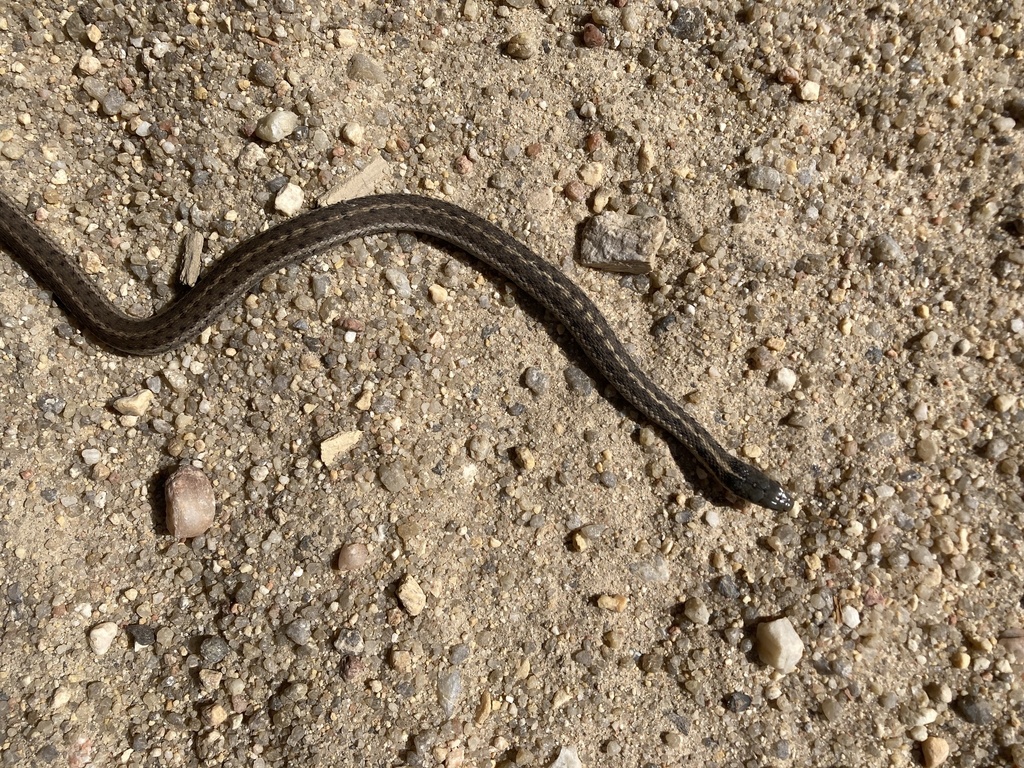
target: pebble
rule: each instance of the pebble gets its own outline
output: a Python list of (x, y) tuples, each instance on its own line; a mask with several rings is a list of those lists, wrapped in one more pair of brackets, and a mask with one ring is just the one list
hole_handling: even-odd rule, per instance
[(231, 651), (230, 647), (224, 639), (218, 636), (207, 636), (200, 642), (199, 653), (204, 662), (208, 664), (214, 664), (218, 663), (227, 657)]
[(930, 736), (920, 743), (924, 768), (937, 768), (947, 761), (950, 753), (950, 748), (946, 740), (940, 737)]
[(554, 761), (549, 764), (548, 768), (584, 768), (580, 759), (576, 748), (569, 746), (562, 746)]
[(201, 711), (201, 718), (204, 724), (208, 727), (216, 727), (224, 723), (228, 717), (228, 713), (224, 706), (218, 703), (213, 703), (203, 707)]
[(378, 476), (383, 486), (389, 491), (393, 493), (399, 493), (407, 487), (409, 483), (404, 469), (398, 461), (383, 465), (378, 470)]
[(456, 667), (440, 674), (438, 680), (438, 698), (446, 718), (451, 718), (455, 710), (457, 704), (462, 692), (462, 683), (461, 674)]
[(304, 646), (308, 644), (311, 638), (311, 628), (310, 621), (304, 618), (299, 618), (289, 623), (285, 628), (285, 633), (286, 637), (298, 646)]
[(699, 42), (705, 38), (707, 25), (705, 12), (699, 6), (693, 5), (679, 7), (668, 27), (670, 33), (678, 39), (691, 42)]
[(794, 370), (785, 367), (774, 370), (769, 379), (769, 384), (773, 389), (783, 392), (790, 392), (795, 388), (798, 382), (798, 376)]
[(363, 126), (357, 123), (347, 123), (342, 129), (341, 135), (343, 139), (354, 146), (361, 146), (365, 139), (365, 130)]
[(815, 102), (819, 100), (820, 94), (820, 84), (809, 80), (806, 80), (798, 85), (798, 93), (801, 100), (808, 102)]
[(1012, 627), (1004, 630), (1000, 635), (998, 641), (1016, 661), (1024, 663), (1024, 628), (1018, 627)]
[(90, 647), (95, 654), (101, 656), (107, 653), (118, 633), (118, 624), (108, 621), (95, 625), (89, 632), (88, 639)]
[(934, 462), (938, 454), (938, 447), (935, 441), (930, 438), (922, 438), (918, 440), (915, 446), (915, 452), (918, 460), (928, 463)]
[(262, 140), (271, 143), (277, 143), (291, 135), (299, 125), (299, 117), (295, 113), (285, 110), (276, 110), (258, 120), (255, 130), (255, 135)]
[(709, 623), (710, 617), (710, 611), (706, 603), (700, 597), (692, 596), (685, 601), (683, 613), (686, 618), (696, 625), (701, 626), (705, 626)]
[(778, 192), (782, 185), (782, 176), (779, 171), (769, 166), (758, 165), (750, 168), (747, 172), (746, 178), (748, 186), (753, 189), (771, 192)]
[(667, 231), (667, 220), (661, 216), (640, 217), (613, 212), (605, 212), (589, 219), (583, 227), (580, 246), (580, 262), (587, 266), (612, 271), (631, 274), (645, 274), (653, 271), (655, 257), (665, 238)]
[(895, 239), (889, 234), (882, 234), (875, 237), (870, 243), (869, 253), (875, 263), (879, 263), (894, 266), (902, 266), (906, 264), (907, 260), (905, 255), (902, 249)]
[(365, 649), (365, 642), (363, 636), (358, 630), (350, 629), (342, 629), (335, 640), (334, 647), (343, 654), (357, 656), (362, 654)]
[(954, 703), (955, 709), (966, 721), (974, 725), (989, 725), (993, 720), (992, 707), (989, 702), (977, 695), (971, 694), (960, 696)]
[(762, 623), (758, 625), (756, 634), (758, 650), (761, 661), (784, 674), (791, 672), (795, 669), (803, 654), (804, 644), (787, 617), (776, 620)]
[(741, 691), (734, 691), (726, 696), (724, 702), (726, 709), (730, 712), (737, 714), (743, 713), (749, 709), (752, 704), (752, 696)]
[(526, 446), (518, 446), (513, 450), (513, 455), (516, 465), (525, 471), (530, 471), (534, 469), (536, 465), (536, 459), (532, 450)]
[(366, 544), (359, 542), (345, 544), (341, 547), (337, 559), (337, 566), (338, 570), (345, 571), (355, 570), (362, 567), (367, 561), (369, 556), (369, 552)]
[(341, 457), (349, 452), (358, 443), (362, 436), (361, 432), (356, 430), (337, 433), (322, 441), (320, 445), (320, 452), (321, 460), (327, 468), (336, 465)]
[(302, 208), (304, 200), (304, 193), (301, 187), (291, 183), (289, 183), (282, 188), (275, 197), (274, 204), (275, 209), (281, 213), (289, 217), (298, 213)]
[(182, 466), (169, 477), (165, 484), (166, 514), (166, 525), (171, 535), (177, 538), (190, 538), (201, 535), (213, 525), (216, 509), (215, 499), (212, 485), (202, 470), (189, 466)]
[(420, 615), (426, 606), (426, 596), (419, 584), (412, 576), (406, 575), (401, 582), (398, 591), (398, 598), (403, 608), (413, 617)]
[(350, 58), (347, 68), (347, 76), (352, 80), (368, 84), (380, 84), (387, 82), (387, 76), (382, 66), (375, 60), (369, 56), (361, 53), (356, 53)]
[(385, 279), (394, 291), (397, 296), (402, 299), (409, 299), (412, 295), (412, 291), (410, 281), (408, 275), (404, 272), (395, 268), (387, 268), (384, 273)]
[(550, 381), (549, 377), (544, 373), (542, 369), (535, 367), (529, 367), (523, 372), (522, 382), (534, 395), (539, 396), (543, 395), (547, 391)]
[(532, 58), (538, 53), (538, 45), (531, 35), (524, 33), (518, 33), (508, 40), (505, 46), (505, 52), (514, 59), (525, 60)]
[(609, 612), (622, 613), (626, 608), (628, 604), (628, 598), (620, 594), (603, 594), (598, 597), (597, 603), (598, 607)]

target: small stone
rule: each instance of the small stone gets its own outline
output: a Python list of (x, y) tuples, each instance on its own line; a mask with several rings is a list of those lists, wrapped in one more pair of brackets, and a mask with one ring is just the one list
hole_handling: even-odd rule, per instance
[(937, 768), (943, 764), (947, 759), (950, 753), (950, 748), (946, 740), (935, 736), (930, 736), (920, 743), (924, 768)]
[(958, 698), (955, 703), (955, 708), (966, 721), (974, 725), (989, 725), (993, 720), (992, 706), (989, 702), (975, 695), (966, 695)]
[(536, 55), (538, 51), (538, 46), (535, 40), (527, 33), (518, 33), (511, 38), (505, 45), (505, 50), (508, 55), (515, 59), (524, 60), (529, 59)]
[(87, 448), (82, 451), (81, 454), (83, 461), (87, 466), (93, 466), (98, 464), (102, 459), (102, 453), (99, 449), (93, 448)]
[(769, 386), (778, 391), (783, 392), (790, 392), (796, 387), (798, 380), (797, 374), (791, 369), (784, 367), (778, 369), (773, 372), (769, 380)]
[(659, 216), (635, 216), (609, 211), (588, 219), (581, 234), (580, 253), (580, 262), (585, 265), (606, 270), (631, 274), (643, 274), (653, 271), (655, 257), (663, 242), (667, 232), (666, 218)]
[(1017, 396), (1010, 394), (1002, 394), (992, 398), (992, 406), (995, 411), (999, 413), (1006, 413), (1011, 411), (1015, 408), (1017, 401)]
[(457, 668), (453, 668), (439, 675), (438, 682), (438, 699), (446, 718), (450, 718), (454, 712), (462, 691), (462, 684), (461, 673)]
[(417, 616), (424, 610), (426, 603), (426, 596), (419, 584), (412, 576), (406, 575), (402, 580), (398, 590), (398, 599), (407, 612), (413, 617)]
[(322, 462), (329, 467), (334, 466), (342, 455), (347, 454), (360, 440), (362, 435), (361, 431), (348, 431), (338, 433), (322, 441), (320, 445), (320, 453)]
[(203, 707), (201, 711), (201, 717), (204, 724), (208, 727), (216, 727), (224, 723), (228, 717), (228, 713), (224, 706), (218, 703), (214, 703)]
[(301, 210), (304, 200), (304, 193), (301, 187), (292, 183), (288, 183), (275, 195), (274, 204), (275, 209), (287, 216), (293, 216)]
[(670, 33), (678, 39), (693, 42), (699, 42), (705, 37), (707, 24), (705, 12), (699, 7), (694, 5), (679, 7), (668, 27)]
[(202, 470), (189, 466), (182, 466), (165, 483), (166, 511), (166, 524), (171, 535), (177, 538), (191, 538), (205, 533), (212, 525), (214, 521), (216, 506), (212, 485)]
[(146, 389), (140, 391), (136, 394), (119, 398), (113, 402), (113, 408), (119, 413), (125, 415), (142, 416), (146, 413), (153, 401), (154, 395), (152, 391)]
[(489, 437), (482, 434), (475, 434), (469, 441), (467, 445), (467, 451), (470, 457), (475, 461), (483, 461), (489, 458), (491, 454), (493, 446)]
[(343, 571), (355, 570), (363, 566), (368, 560), (369, 552), (366, 544), (359, 542), (345, 544), (340, 550), (337, 559), (337, 569)]
[(362, 125), (355, 123), (348, 123), (343, 128), (341, 134), (346, 141), (354, 146), (358, 146), (362, 144), (365, 138), (365, 130)]
[(998, 641), (1001, 646), (1005, 648), (1009, 655), (1019, 662), (1024, 662), (1024, 628), (1018, 627), (1011, 627), (1006, 629), (1001, 633)]
[(547, 390), (549, 385), (549, 378), (542, 369), (530, 366), (526, 369), (523, 374), (522, 382), (534, 395), (539, 396), (543, 395)]
[(293, 133), (299, 124), (299, 118), (295, 113), (284, 110), (276, 110), (258, 120), (254, 134), (259, 138), (269, 143), (277, 143)]
[(95, 654), (101, 656), (107, 653), (118, 633), (118, 627), (116, 623), (108, 621), (95, 625), (89, 632), (88, 639), (90, 647)]
[(605, 35), (598, 26), (592, 23), (588, 23), (584, 25), (582, 32), (582, 40), (585, 47), (592, 48), (599, 48), (604, 46), (606, 42)]
[(308, 644), (311, 638), (311, 626), (309, 620), (304, 618), (299, 618), (289, 623), (285, 628), (285, 634), (287, 638), (297, 645), (304, 646)]
[(530, 471), (536, 467), (536, 459), (531, 449), (526, 446), (518, 446), (514, 452), (514, 458), (517, 466), (526, 471)]
[(616, 594), (603, 594), (598, 597), (597, 606), (604, 610), (617, 613), (621, 613), (626, 609), (628, 602), (627, 596)]
[(772, 192), (776, 192), (782, 187), (782, 174), (773, 167), (761, 165), (752, 167), (748, 170), (746, 178), (748, 186), (754, 189)]
[(936, 442), (931, 438), (922, 438), (917, 441), (915, 448), (916, 455), (919, 461), (930, 463), (935, 461), (938, 453), (938, 448)]
[(386, 82), (387, 78), (384, 70), (379, 63), (367, 55), (360, 53), (356, 53), (350, 58), (347, 68), (347, 74), (350, 79), (368, 84), (377, 84)]
[(699, 597), (694, 596), (687, 599), (684, 604), (684, 616), (696, 625), (703, 626), (708, 625), (710, 618), (710, 612), (705, 602)]
[(803, 642), (796, 632), (788, 618), (783, 618), (773, 621), (758, 624), (756, 635), (758, 647), (758, 652), (762, 662), (786, 674), (794, 670), (802, 656), (804, 648)]
[(739, 714), (748, 710), (752, 703), (752, 696), (741, 691), (734, 691), (725, 697), (724, 703), (727, 710), (733, 713)]
[(549, 764), (548, 768), (584, 768), (575, 747), (562, 746), (558, 755), (554, 761)]
[(200, 656), (206, 664), (215, 664), (227, 657), (231, 649), (227, 642), (221, 637), (212, 635), (204, 637), (200, 644), (199, 650)]
[(871, 242), (869, 252), (873, 262), (889, 265), (900, 266), (906, 263), (906, 256), (897, 242), (890, 234), (882, 234), (875, 237)]
[(361, 634), (358, 630), (350, 629), (342, 629), (335, 640), (334, 645), (335, 649), (346, 655), (355, 656), (362, 654), (365, 649), (365, 642)]
[(378, 476), (383, 486), (389, 491), (393, 493), (398, 493), (405, 489), (408, 485), (408, 481), (403, 468), (398, 461), (382, 466), (378, 469)]
[(801, 100), (808, 102), (814, 102), (818, 101), (820, 94), (820, 84), (812, 81), (803, 81), (798, 87), (798, 93)]

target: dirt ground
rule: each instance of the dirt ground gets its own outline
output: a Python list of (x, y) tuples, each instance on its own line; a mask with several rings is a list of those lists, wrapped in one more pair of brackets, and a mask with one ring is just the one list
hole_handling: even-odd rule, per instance
[[(362, 238), (266, 279), (192, 344), (152, 358), (123, 357), (92, 340), (10, 253), (0, 255), (0, 587), (0, 764), (15, 766), (551, 766), (723, 766), (1024, 766), (1024, 574), (1021, 569), (1024, 394), (1024, 10), (1018, 2), (872, 4), (519, 0), (438, 2), (97, 2), (79, 5), (8, 0), (0, 10), (0, 189), (71, 253), (126, 313), (145, 316), (172, 297), (187, 237), (201, 235), (207, 264), (250, 235), (346, 191), (409, 192), (452, 201), (498, 224), (561, 269), (595, 300), (642, 366), (729, 449), (779, 480), (798, 500), (790, 513), (728, 503), (699, 469), (603, 383), (560, 325), (513, 286), (458, 252), (404, 233)], [(577, 264), (579, 226), (602, 211), (665, 216), (669, 231), (649, 275), (617, 275)], [(201, 468), (214, 486), (217, 520), (205, 535), (178, 541), (165, 528), (163, 481), (180, 464)], [(787, 618), (803, 651), (791, 672), (774, 669), (758, 627)], [(350, 432), (355, 444), (326, 466), (321, 443)], [(135, 414), (114, 403), (124, 396), (152, 400)]]

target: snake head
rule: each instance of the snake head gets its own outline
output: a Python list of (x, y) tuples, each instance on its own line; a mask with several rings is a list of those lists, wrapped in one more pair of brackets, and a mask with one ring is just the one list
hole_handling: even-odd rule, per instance
[(791, 495), (776, 481), (766, 475), (754, 466), (733, 457), (731, 464), (734, 471), (731, 477), (727, 477), (724, 482), (726, 489), (736, 496), (768, 509), (779, 512), (787, 512), (792, 509), (794, 501)]

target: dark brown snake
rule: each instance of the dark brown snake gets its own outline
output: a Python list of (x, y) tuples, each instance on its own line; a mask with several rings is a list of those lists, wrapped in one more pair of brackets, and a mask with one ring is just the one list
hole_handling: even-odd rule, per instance
[(0, 242), (42, 281), (77, 321), (104, 345), (130, 355), (149, 356), (176, 348), (194, 339), (265, 276), (352, 239), (396, 231), (413, 232), (437, 238), (473, 256), (519, 286), (551, 314), (570, 332), (597, 370), (638, 411), (675, 437), (723, 487), (738, 497), (776, 511), (790, 511), (793, 499), (778, 483), (753, 466), (727, 453), (712, 436), (651, 379), (628, 354), (604, 315), (578, 286), (523, 244), (480, 217), (454, 204), (419, 196), (390, 194), (354, 199), (304, 213), (256, 235), (233, 248), (191, 289), (148, 318), (129, 317), (116, 307), (71, 257), (31, 222), (13, 202), (0, 194)]

